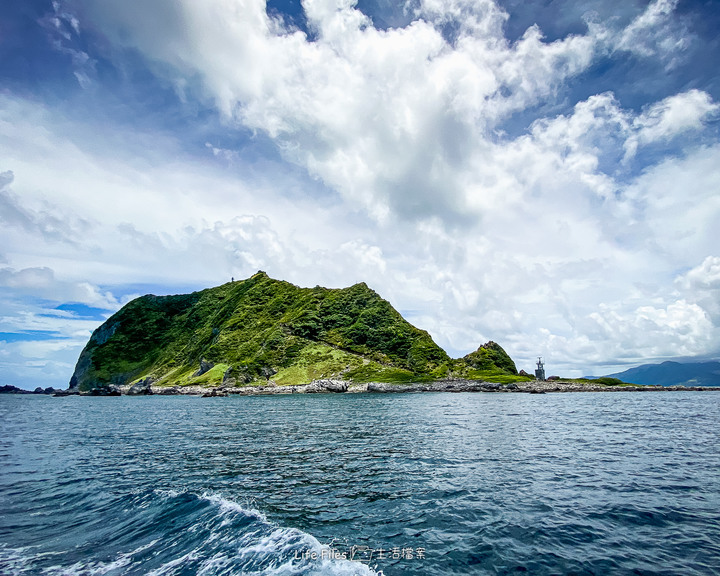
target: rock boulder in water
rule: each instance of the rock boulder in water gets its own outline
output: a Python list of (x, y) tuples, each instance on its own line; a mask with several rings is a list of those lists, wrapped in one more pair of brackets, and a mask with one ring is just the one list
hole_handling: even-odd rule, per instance
[(88, 394), (92, 396), (120, 396), (121, 392), (119, 387), (113, 384), (105, 386), (97, 387), (90, 390)]
[(131, 386), (127, 392), (127, 395), (152, 395), (153, 393), (151, 387), (153, 381), (153, 377), (147, 377), (137, 382)]

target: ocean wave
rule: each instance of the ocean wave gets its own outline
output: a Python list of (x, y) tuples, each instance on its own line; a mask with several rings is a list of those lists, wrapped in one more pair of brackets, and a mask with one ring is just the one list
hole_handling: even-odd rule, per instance
[(71, 549), (62, 551), (40, 551), (40, 547), (0, 548), (0, 565), (7, 576), (41, 575), (46, 576), (125, 576), (141, 574), (151, 576), (300, 576), (383, 576), (365, 564), (346, 558), (311, 535), (294, 528), (284, 527), (268, 520), (262, 512), (214, 493), (195, 494), (191, 492), (167, 490), (130, 493), (122, 509), (108, 510), (105, 529), (101, 534), (96, 533)]

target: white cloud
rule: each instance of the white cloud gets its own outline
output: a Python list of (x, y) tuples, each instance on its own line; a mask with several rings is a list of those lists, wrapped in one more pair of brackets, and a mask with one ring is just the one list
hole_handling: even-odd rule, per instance
[(714, 256), (707, 256), (702, 263), (676, 278), (676, 285), (678, 289), (688, 300), (692, 301), (702, 308), (714, 324), (717, 342), (720, 346), (720, 336), (718, 336), (718, 328), (720, 328), (720, 257)]
[(86, 341), (77, 340), (54, 339), (22, 342), (12, 342), (0, 341), (0, 372), (3, 385), (7, 384), (30, 390), (39, 386), (45, 388), (49, 386), (56, 388), (66, 388), (78, 357)]
[(50, 308), (33, 303), (32, 298), (17, 292), (11, 299), (4, 290), (0, 302), (0, 332), (14, 334), (13, 339), (0, 341), (0, 381), (4, 384), (9, 384), (32, 390), (35, 386), (63, 388), (67, 387), (70, 376), (80, 353), (93, 331), (102, 321), (79, 317), (72, 312)]
[(720, 289), (720, 257), (716, 256), (708, 256), (702, 263), (689, 271), (677, 281), (686, 289), (694, 289), (711, 290)]
[(610, 351), (612, 357), (621, 357), (626, 354), (631, 361), (640, 361), (644, 358), (658, 358), (696, 355), (712, 351), (710, 345), (717, 344), (717, 338), (713, 338), (713, 325), (705, 312), (699, 305), (683, 300), (679, 300), (662, 307), (647, 305), (638, 307), (629, 315), (625, 309), (620, 312), (604, 306), (599, 313), (592, 313), (591, 317), (606, 335), (606, 341), (614, 346), (615, 350)]
[[(601, 23), (591, 23), (588, 33), (545, 42), (538, 26), (531, 26), (514, 44), (507, 41), (502, 28), (508, 16), (494, 1), (426, 0), (414, 5), (416, 20), (404, 28), (377, 30), (352, 1), (310, 0), (303, 4), (310, 25), (318, 36), (310, 42), (301, 31), (288, 30), (267, 15), (262, 1), (233, 4), (220, 0), (202, 3), (161, 1), (152, 5), (116, 0), (100, 4), (80, 2), (87, 17), (116, 43), (138, 49), (152, 60), (174, 68), (169, 74), (190, 79), (201, 78), (203, 87), (226, 116), (272, 137), (286, 157), (383, 223), (398, 218), (417, 220), (438, 217), (448, 223), (476, 221), (517, 183), (516, 167), (509, 173), (486, 166), (488, 158), (507, 151), (494, 145), (493, 131), (513, 113), (548, 99), (568, 79), (584, 71), (610, 46), (650, 55), (659, 47), (660, 37), (679, 32), (671, 26), (676, 1), (655, 0), (622, 31), (612, 31)], [(604, 159), (591, 148), (608, 136), (603, 153), (626, 146), (631, 157), (638, 145), (700, 127), (716, 106), (704, 92), (692, 91), (657, 103), (640, 116), (627, 115), (608, 95), (598, 95), (577, 106), (563, 144), (574, 147), (562, 162), (563, 173), (604, 197), (614, 194), (613, 185), (596, 166)], [(547, 141), (556, 137), (557, 120), (549, 119), (541, 128)], [(442, 34), (448, 27), (456, 30), (450, 41)], [(584, 129), (591, 128), (595, 141), (589, 142)]]
[(688, 33), (680, 19), (672, 17), (679, 0), (655, 0), (649, 3), (645, 11), (638, 16), (623, 30), (618, 34), (614, 44), (615, 48), (632, 52), (645, 57), (657, 55), (668, 61), (670, 67), (674, 65), (673, 54), (688, 47), (690, 41)]
[[(407, 28), (379, 31), (350, 3), (311, 1), (304, 5), (309, 22), (317, 29), (318, 39), (309, 43), (301, 32), (285, 32), (265, 15), (263, 2), (251, 2), (229, 8), (220, 0), (201, 5), (194, 3), (157, 3), (151, 8), (128, 2), (111, 2), (85, 8), (110, 37), (175, 67), (181, 75), (199, 75), (221, 110), (247, 127), (264, 131), (276, 140), (285, 155), (381, 220), (391, 214), (421, 218), (436, 215), (453, 220), (467, 210), (455, 173), (477, 160), (489, 133), (503, 118), (551, 94), (565, 78), (583, 71), (591, 62), (595, 41), (592, 37), (573, 36), (547, 44), (535, 26), (512, 46), (503, 37), (501, 24), (507, 16), (492, 2), (422, 3), (418, 13), (429, 20), (416, 20)], [(450, 20), (461, 26), (455, 44), (448, 44), (437, 27)]]
[(90, 306), (110, 310), (116, 310), (120, 304), (116, 298), (109, 292), (103, 292), (96, 286), (88, 282), (69, 282), (56, 279), (54, 271), (47, 267), (36, 267), (34, 268), (25, 268), (17, 271), (11, 268), (0, 268), (0, 287), (11, 288), (15, 294), (23, 294), (60, 303), (69, 302), (81, 303)]
[(86, 52), (73, 47), (73, 40), (79, 37), (81, 33), (79, 20), (71, 13), (63, 10), (60, 2), (52, 2), (53, 12), (49, 13), (37, 22), (46, 30), (51, 45), (57, 51), (70, 56), (74, 69), (73, 74), (81, 87), (86, 90), (92, 86), (96, 63)]
[(637, 131), (637, 139), (641, 144), (663, 139), (668, 139), (687, 131), (700, 129), (705, 121), (715, 114), (720, 109), (720, 105), (714, 103), (707, 93), (697, 90), (690, 91), (672, 96), (652, 105), (634, 120), (633, 124)]

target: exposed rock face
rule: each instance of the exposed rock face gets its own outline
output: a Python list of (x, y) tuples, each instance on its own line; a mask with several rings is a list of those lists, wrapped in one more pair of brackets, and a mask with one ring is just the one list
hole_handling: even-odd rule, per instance
[(202, 394), (201, 397), (205, 398), (212, 397), (227, 397), (228, 395), (227, 391), (215, 389), (210, 389), (210, 390)]
[(92, 355), (84, 352), (103, 345), (114, 335), (119, 326), (119, 322), (111, 322), (107, 321), (93, 332), (88, 343), (79, 358), (69, 384), (69, 389), (78, 389), (80, 384), (86, 381), (90, 370), (92, 366)]
[(11, 385), (0, 386), (0, 394), (37, 394), (52, 395), (57, 392), (53, 387), (48, 387), (43, 389), (42, 387), (37, 387), (32, 391), (21, 389)]
[(67, 396), (78, 395), (80, 394), (76, 387), (75, 389), (60, 390), (56, 390), (54, 394), (53, 393), (53, 397), (62, 397)]
[(214, 367), (214, 363), (206, 361), (205, 359), (201, 359), (199, 368), (193, 375), (193, 377), (197, 377), (202, 375), (206, 373)]
[(348, 390), (349, 383), (344, 381), (323, 380), (325, 381), (321, 381), (325, 389), (330, 392), (342, 393)]
[(151, 386), (154, 381), (153, 377), (146, 377), (138, 382), (131, 386), (126, 393), (128, 395), (152, 395), (153, 393)]
[(260, 372), (263, 377), (269, 380), (271, 377), (277, 373), (277, 370), (276, 370), (271, 367), (265, 366), (260, 369)]
[(15, 387), (17, 386), (8, 385), (0, 386), (0, 394), (28, 394), (33, 392)]
[(329, 392), (342, 393), (348, 390), (349, 382), (338, 380), (316, 380), (304, 387), (304, 393), (310, 393)]
[(403, 385), (380, 383), (370, 383), (366, 386), (368, 392), (388, 393), (397, 392), (504, 392), (518, 389), (517, 387), (513, 388), (497, 383), (475, 381), (471, 380), (462, 380), (451, 380)]
[(550, 392), (626, 392), (649, 391), (711, 391), (720, 392), (720, 387), (689, 387), (677, 386), (673, 387), (621, 385), (616, 386), (564, 381), (534, 381), (503, 384), (459, 379), (446, 380), (424, 383), (398, 384), (378, 383), (353, 383), (335, 380), (316, 380), (310, 384), (294, 386), (278, 386), (271, 382), (266, 385), (209, 388), (201, 386), (167, 387), (154, 387), (155, 394), (202, 395), (209, 397), (235, 395), (248, 396), (305, 393), (313, 394), (324, 393), (344, 393), (348, 394), (369, 392), (378, 393), (431, 392), (476, 392), (544, 394)]
[(119, 387), (115, 385), (106, 385), (108, 386), (95, 387), (89, 391), (89, 395), (94, 396), (121, 396), (121, 391)]

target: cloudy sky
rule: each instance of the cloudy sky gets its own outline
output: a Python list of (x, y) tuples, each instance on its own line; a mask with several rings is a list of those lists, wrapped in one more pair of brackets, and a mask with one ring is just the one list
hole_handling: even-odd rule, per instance
[(670, 359), (708, 359), (720, 356), (720, 6), (714, 0), (552, 0), (531, 3), (515, 0), (254, 0), (22, 0), (0, 6), (0, 384), (66, 387), (79, 353), (93, 329), (128, 300), (143, 293), (168, 294), (198, 290), (262, 271), (301, 286), (344, 287), (363, 280), (456, 357), (491, 339), (504, 346), (522, 369), (531, 370), (535, 356), (545, 356), (549, 373), (571, 376), (604, 374), (646, 362)]

